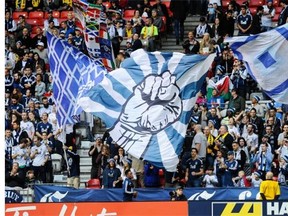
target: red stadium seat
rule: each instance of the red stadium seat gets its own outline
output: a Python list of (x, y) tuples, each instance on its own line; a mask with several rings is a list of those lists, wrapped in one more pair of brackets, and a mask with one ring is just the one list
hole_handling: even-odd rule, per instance
[(130, 9), (126, 10), (124, 12), (124, 18), (133, 17), (134, 15), (134, 11), (136, 10)]
[(277, 22), (279, 18), (280, 14), (275, 14), (275, 15), (272, 19), (273, 22)]
[(172, 11), (170, 9), (170, 1), (164, 1), (162, 2), (165, 6), (166, 4), (166, 7), (168, 11), (169, 17), (172, 17), (173, 15)]
[(43, 26), (44, 24), (44, 19), (26, 19), (26, 22), (31, 25), (34, 26)]
[(100, 189), (101, 187), (100, 180), (98, 179), (91, 179), (86, 183), (85, 184), (85, 188), (92, 189)]
[[(246, 0), (237, 0), (236, 2), (241, 6)], [(229, 2), (230, 2), (230, 1), (229, 0)], [(229, 4), (229, 3), (228, 2), (228, 4)], [(228, 6), (228, 5), (227, 4), (227, 6)]]
[(103, 2), (103, 5), (107, 8), (105, 9), (109, 9), (111, 6), (111, 4), (108, 0), (107, 2)]
[(249, 7), (253, 7), (262, 6), (263, 5), (263, 1), (261, 0), (250, 0)]
[[(60, 12), (58, 11), (53, 11), (52, 14), (53, 17), (56, 18), (60, 18)], [(45, 12), (44, 17), (46, 20), (48, 17), (48, 12)]]
[(60, 15), (61, 18), (67, 18), (69, 12), (72, 12), (70, 11), (62, 11)]
[(164, 170), (163, 169), (159, 169), (159, 170), (158, 174), (159, 172), (160, 185), (161, 187), (165, 187), (165, 177)]
[(251, 15), (255, 15), (257, 12), (257, 7), (249, 7), (251, 14)]
[(44, 12), (40, 11), (31, 11), (29, 14), (28, 18), (31, 19), (43, 19), (44, 17)]
[(13, 19), (18, 20), (20, 15), (23, 15), (27, 20), (28, 16), (28, 12), (13, 12), (12, 17)]
[(276, 14), (280, 14), (282, 10), (282, 7), (275, 7), (275, 12)]

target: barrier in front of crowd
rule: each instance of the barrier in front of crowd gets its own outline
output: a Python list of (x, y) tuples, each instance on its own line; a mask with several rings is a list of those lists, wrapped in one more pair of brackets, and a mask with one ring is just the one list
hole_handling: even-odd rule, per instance
[[(36, 185), (34, 193), (35, 195), (35, 202), (89, 202), (122, 201), (123, 195), (123, 189), (76, 189), (69, 187), (50, 186)], [(184, 193), (187, 199), (196, 201), (207, 200), (219, 201), (226, 200), (236, 201), (237, 200), (246, 200), (253, 201), (259, 199), (259, 188), (185, 188)], [(170, 200), (169, 191), (170, 193), (174, 188), (167, 188), (163, 189), (159, 188), (138, 188), (138, 197), (134, 201), (165, 201)], [(282, 185), (280, 200), (288, 200), (288, 187)]]
[(27, 203), (5, 204), (5, 215), (8, 216), (22, 215), (37, 216), (49, 216), (54, 215), (65, 216), (69, 215), (74, 216), (129, 216), (166, 215), (171, 215), (184, 216), (188, 215), (188, 204), (186, 201), (176, 202), (165, 202), (164, 201), (160, 202), (95, 202), (59, 203)]

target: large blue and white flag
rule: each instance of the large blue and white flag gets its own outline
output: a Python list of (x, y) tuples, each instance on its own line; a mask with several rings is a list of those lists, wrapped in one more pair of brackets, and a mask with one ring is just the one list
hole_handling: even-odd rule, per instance
[(76, 48), (72, 46), (65, 41), (52, 35), (47, 31), (47, 36), (49, 55), (49, 61), (53, 82), (53, 96), (57, 109), (57, 113), (56, 113), (59, 126), (62, 126), (68, 123), (73, 123), (77, 122), (76, 116), (82, 112), (82, 108), (76, 104), (78, 97), (81, 97), (90, 88), (103, 80), (106, 73), (106, 70), (100, 61), (94, 60), (85, 55)]
[(256, 35), (231, 38), (224, 40), (230, 43), (230, 46), (234, 53), (237, 57), (245, 62), (249, 73), (262, 89), (268, 95), (277, 102), (288, 104), (288, 34), (288, 24), (286, 24), (273, 29), (273, 30)]
[(178, 156), (181, 152), (184, 139), (191, 114), (191, 110), (196, 101), (197, 95), (206, 77), (206, 73), (211, 65), (215, 55), (206, 56), (196, 55), (190, 56), (179, 53), (163, 53), (157, 52), (149, 53), (141, 49), (135, 51), (131, 54), (131, 58), (126, 59), (122, 64), (121, 68), (115, 70), (106, 75), (102, 82), (90, 89), (83, 97), (79, 98), (78, 102), (86, 112), (91, 112), (102, 119), (110, 129), (109, 132), (114, 141), (133, 156), (150, 162), (158, 167), (163, 167), (169, 171), (175, 171), (179, 161)]

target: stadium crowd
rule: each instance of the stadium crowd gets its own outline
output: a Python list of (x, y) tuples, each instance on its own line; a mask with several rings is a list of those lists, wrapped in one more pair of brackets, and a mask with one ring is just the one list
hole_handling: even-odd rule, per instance
[[(182, 42), (183, 52), (190, 55), (215, 53), (217, 54), (195, 105), (176, 172), (169, 172), (132, 157), (114, 142), (107, 131), (102, 137), (98, 137), (89, 150), (89, 155), (92, 159), (91, 179), (100, 179), (101, 188), (119, 188), (126, 177), (125, 171), (131, 169), (135, 187), (248, 187), (253, 186), (258, 187), (268, 171), (272, 171), (275, 179), (282, 185), (287, 185), (288, 175), (288, 105), (275, 102), (266, 95), (254, 94), (261, 91), (257, 84), (249, 75), (243, 63), (235, 58), (228, 44), (223, 42), (226, 36), (234, 36), (235, 23), (239, 31), (238, 35), (248, 35), (258, 33), (272, 29), (272, 19), (275, 14), (274, 5), (268, 0), (267, 4), (258, 6), (253, 16), (246, 1), (241, 7), (235, 0), (231, 0), (227, 8), (221, 5), (220, 1), (210, 2), (204, 5), (191, 6), (191, 2), (171, 0), (170, 8), (158, 0), (152, 5), (149, 0), (139, 1), (121, 1), (113, 0), (107, 1), (97, 0), (92, 3), (100, 4), (107, 15), (108, 32), (110, 33), (118, 68), (125, 58), (129, 58), (131, 52), (143, 47), (148, 51), (161, 50), (163, 34), (174, 32), (177, 46)], [(33, 183), (53, 183), (53, 171), (51, 154), (67, 155), (69, 163), (63, 163), (63, 171), (69, 167), (70, 184), (78, 189), (80, 172), (75, 141), (75, 125), (66, 125), (64, 129), (57, 126), (56, 109), (52, 99), (53, 82), (49, 67), (46, 31), (72, 44), (87, 55), (84, 39), (80, 29), (76, 26), (70, 1), (45, 1), (17, 0), (15, 1), (6, 1), (5, 25), (5, 156), (6, 186), (23, 188)], [(27, 23), (27, 17), (21, 15), (15, 20), (13, 14), (26, 12), (42, 11), (48, 14), (42, 26), (32, 26)], [(231, 92), (224, 95), (216, 88), (208, 90), (208, 82), (216, 83), (227, 75), (233, 86)], [(184, 40), (184, 22), (186, 17), (197, 14), (201, 15), (199, 25), (189, 31), (187, 40)], [(278, 26), (287, 22), (288, 7), (285, 0), (281, 0), (282, 11), (279, 17)], [(59, 13), (67, 11), (67, 18), (59, 22)], [(132, 17), (125, 17), (125, 11), (133, 10)], [(126, 40), (126, 49), (120, 46), (122, 40)], [(264, 100), (270, 101), (266, 105), (260, 102)], [(62, 149), (62, 144), (67, 145)]]

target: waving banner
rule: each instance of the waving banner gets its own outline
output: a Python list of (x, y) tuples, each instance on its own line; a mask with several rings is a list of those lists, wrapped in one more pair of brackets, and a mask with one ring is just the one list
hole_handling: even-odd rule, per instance
[(137, 158), (146, 160), (158, 167), (163, 167), (169, 171), (176, 171), (176, 167), (178, 162), (178, 156), (181, 152), (184, 139), (191, 114), (191, 110), (195, 103), (199, 91), (206, 77), (206, 73), (214, 58), (214, 55), (205, 56), (197, 55), (190, 56), (180, 53), (166, 53), (156, 52), (150, 53), (140, 49), (135, 51), (131, 54), (131, 58), (126, 59), (122, 64), (122, 68), (117, 69), (106, 75), (103, 81), (89, 90), (78, 101), (84, 111), (91, 112), (102, 119), (110, 129), (109, 133), (115, 142), (124, 148), (126, 152)]
[(288, 42), (288, 23), (278, 27), (270, 31), (256, 35), (239, 37), (231, 38), (224, 41), (231, 43), (230, 46), (236, 56), (241, 60), (245, 62), (249, 73), (262, 89), (268, 95), (277, 102), (285, 104), (288, 104), (288, 81), (287, 64)]

